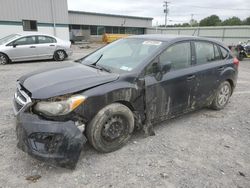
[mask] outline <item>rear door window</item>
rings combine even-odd
[[[222,56],[222,59],[226,59],[227,58],[229,53],[225,48],[221,47],[220,48]]]
[[[210,62],[215,61],[216,58],[215,57],[214,45],[212,43],[206,42],[196,42],[194,43],[195,45],[196,63],[197,64],[205,64]]]
[[[214,45],[214,50],[215,60],[221,60],[222,58],[220,53],[219,48],[217,45]]]
[[[56,40],[54,38],[46,36],[38,36],[38,40],[39,44],[53,43],[56,43]]]

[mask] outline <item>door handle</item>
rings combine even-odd
[[[36,48],[36,46],[30,46],[30,48]]]
[[[56,45],[50,45],[48,46],[54,47]]]
[[[196,76],[194,75],[190,75],[188,76],[187,77],[188,82],[189,81],[194,79]]]
[[[224,67],[220,67],[216,70],[221,71],[225,70],[224,69]]]

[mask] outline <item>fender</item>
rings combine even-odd
[[[135,114],[139,114],[140,118],[145,116],[144,115],[144,108],[145,110],[144,101],[144,88],[142,82],[144,83],[144,79],[143,81],[136,81],[132,83],[126,80],[122,81],[117,81],[98,86],[88,90],[82,93],[84,96],[88,96],[84,104],[77,109],[76,113],[80,116],[82,116],[85,122],[86,123],[90,121],[103,107],[112,103],[118,102],[123,104],[130,108]]]
[[[221,81],[226,81],[227,79],[230,83],[232,87],[232,89],[234,89],[236,85],[238,74],[238,72],[231,66],[227,66],[220,74]]]

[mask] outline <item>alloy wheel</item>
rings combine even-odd
[[[229,100],[230,94],[230,89],[228,85],[224,85],[221,89],[218,96],[218,103],[220,106],[224,106],[227,102]]]
[[[7,64],[8,60],[7,59],[4,55],[0,55],[0,64],[2,65]]]

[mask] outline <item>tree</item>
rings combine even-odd
[[[216,26],[221,25],[221,21],[219,17],[216,15],[212,15],[210,16],[205,18],[200,21],[200,26]]]
[[[190,24],[188,23],[184,23],[180,26],[183,27],[190,27]]]
[[[238,25],[242,25],[242,20],[241,22],[240,18],[234,16],[234,17],[229,18],[223,21],[222,24],[223,25],[227,26]]]
[[[244,25],[250,25],[250,16],[246,18],[243,22]]]

